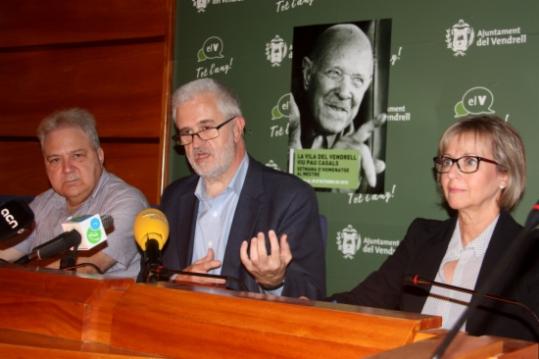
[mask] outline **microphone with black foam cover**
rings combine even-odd
[[[5,203],[0,206],[0,241],[6,240],[10,238],[23,233],[32,226],[34,219],[34,214],[30,207],[23,201],[17,200],[12,200]]]
[[[82,242],[94,243],[93,247],[107,239],[101,234],[101,230],[105,233],[111,233],[114,227],[113,218],[109,215],[80,216],[65,223],[72,222],[73,228],[64,232],[52,239],[34,248],[31,253],[24,256],[15,261],[16,264],[25,264],[33,260],[42,260],[55,258],[61,256],[65,253],[73,248],[78,249],[85,250],[90,248],[78,248]],[[98,230],[99,234],[95,233]]]
[[[158,279],[154,275],[157,271],[162,266],[161,251],[168,238],[169,232],[169,226],[168,221],[164,213],[157,209],[149,208],[142,211],[136,216],[133,229],[135,240],[144,253],[143,260],[143,268],[142,272],[144,281],[153,281]]]
[[[68,232],[64,232],[52,239],[34,248],[30,254],[22,257],[14,263],[19,264],[25,264],[35,259],[40,260],[51,259],[61,255],[72,248],[78,246],[81,242],[81,234],[75,230],[72,230]]]

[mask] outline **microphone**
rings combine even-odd
[[[532,208],[526,219],[525,227],[534,227],[530,229],[535,229],[535,228],[539,222],[539,199],[532,207]]]
[[[506,270],[515,259],[520,259],[523,254],[526,253],[530,246],[534,243],[532,240],[526,241],[531,233],[534,231],[539,223],[539,202],[538,200],[529,213],[524,227],[513,241],[503,257],[499,262],[497,266],[493,271],[490,276],[477,291],[477,295],[472,297],[469,305],[454,324],[454,325],[444,338],[433,354],[432,358],[441,358],[461,327],[470,315],[471,311],[477,308],[482,297],[497,283],[504,284],[506,279],[504,274]]]
[[[71,223],[73,228],[64,232],[52,239],[34,248],[31,253],[24,256],[15,261],[16,264],[26,264],[35,259],[41,260],[54,258],[63,254],[72,248],[78,248],[83,241],[88,242],[95,241],[93,238],[98,236],[94,232],[103,229],[106,234],[112,232],[114,226],[112,217],[109,215],[98,216],[83,216],[72,219],[66,223]],[[94,245],[104,242],[104,239]],[[85,219],[79,221],[80,217]],[[98,223],[100,224],[96,224],[96,217]]]
[[[133,229],[135,240],[144,253],[143,260],[143,277],[146,282],[159,280],[159,271],[156,269],[162,267],[161,251],[168,238],[169,232],[169,226],[168,221],[164,213],[157,209],[149,208],[138,213],[135,219]]]
[[[25,202],[18,200],[12,200],[5,203],[0,206],[0,241],[6,240],[16,235],[21,234],[31,227],[34,220],[34,214],[30,207]]]
[[[106,240],[106,234],[111,232],[113,228],[112,216],[108,215],[101,216],[97,215],[85,215],[74,217],[70,217],[67,222],[62,224],[64,231],[76,230],[82,237],[82,239],[78,246],[72,247],[61,256],[60,263],[60,269],[69,270],[75,270],[77,262],[77,250],[89,250],[102,243]]]
[[[175,275],[182,275],[208,278],[224,280],[227,288],[229,288],[231,281],[238,283],[240,290],[248,291],[244,283],[235,277],[205,273],[200,273],[169,269],[162,265],[161,250],[168,239],[169,231],[169,226],[168,221],[164,213],[157,209],[149,208],[140,212],[135,218],[133,230],[135,239],[139,247],[144,251],[143,262],[142,277],[145,282],[153,282],[161,280],[168,281]]]
[[[81,242],[81,234],[75,230],[70,230],[72,231],[62,233],[54,238],[34,248],[31,253],[20,258],[14,263],[19,264],[25,264],[35,259],[42,260],[54,258],[64,253],[73,247],[77,247]]]
[[[74,230],[81,234],[81,242],[78,249],[81,250],[89,250],[105,241],[107,237],[106,234],[112,232],[114,225],[112,217],[109,215],[101,215],[96,214],[94,215],[86,215],[68,218],[68,222],[62,223],[63,232]]]
[[[415,286],[435,286],[470,294],[473,296],[479,295],[492,300],[510,304],[518,306],[524,309],[530,313],[539,324],[539,318],[533,310],[523,303],[518,301],[487,293],[485,294],[480,293],[477,291],[444,283],[429,280],[422,277],[417,274],[413,275],[407,275],[405,278],[405,284],[411,284]],[[460,302],[463,304],[468,304],[470,303]]]

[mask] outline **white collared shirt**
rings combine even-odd
[[[498,215],[487,228],[464,247],[461,239],[460,226],[458,222],[453,233],[445,255],[438,269],[435,281],[473,290],[475,287],[485,254],[490,242],[491,237],[499,217]],[[467,305],[454,302],[449,299],[460,301],[467,303],[471,300],[471,294],[464,293],[457,291],[436,286],[432,286],[428,297],[421,312],[423,314],[442,316],[442,327],[448,329],[452,328],[454,324],[467,307]],[[453,275],[453,279],[451,283],[445,277],[443,269],[445,265],[452,261],[457,261]]]

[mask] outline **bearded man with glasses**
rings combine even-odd
[[[163,263],[168,269],[219,275],[239,280],[228,284],[237,289],[294,297],[303,296],[314,299],[325,296],[325,270],[324,245],[321,234],[318,207],[314,191],[309,185],[294,176],[268,168],[255,160],[247,154],[243,136],[245,124],[238,101],[226,87],[212,79],[199,79],[183,85],[173,93],[173,113],[178,133],[172,138],[184,148],[187,159],[195,174],[178,180],[169,185],[163,194],[161,207],[170,224],[170,238],[163,251]],[[202,277],[201,282],[213,281]]]

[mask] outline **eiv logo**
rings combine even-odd
[[[201,49],[197,52],[197,56],[198,62],[202,62],[211,59],[217,59],[225,57],[222,54],[224,46],[223,41],[220,37],[216,36],[211,36],[205,40],[203,44]]]
[[[299,122],[299,111],[292,98],[292,93],[286,93],[279,98],[276,104],[271,111],[271,119],[272,123],[270,126],[270,137],[282,137],[288,134],[291,117],[291,106],[295,106],[295,111]],[[287,122],[281,121],[276,121],[283,119]]]
[[[477,86],[466,91],[462,97],[461,101],[456,103],[454,109],[456,118],[463,117],[471,114],[475,115],[484,114],[494,114],[495,112],[492,108],[494,101],[494,95],[487,87]]]
[[[349,224],[346,228],[337,233],[337,243],[338,249],[342,254],[345,259],[353,259],[355,255],[361,246],[361,237],[357,230],[353,226]]]
[[[281,62],[288,56],[290,60],[292,57],[292,45],[288,45],[279,35],[275,35],[273,39],[268,43],[266,43],[265,48],[265,52],[267,60],[272,64],[272,67],[280,66]]]
[[[272,121],[280,119],[284,117],[288,117],[290,115],[291,97],[291,93],[286,93],[279,98],[276,105],[272,108],[271,113],[271,119]]]
[[[200,65],[196,69],[196,78],[202,78],[219,74],[227,75],[232,68],[234,59],[232,56],[226,60],[223,54],[224,44],[222,39],[217,36],[209,36],[204,42],[202,46],[197,53],[197,57],[198,63],[202,63],[208,60],[214,60]]]
[[[463,56],[466,54],[466,50],[473,44],[475,33],[473,27],[460,18],[459,21],[450,28],[446,30],[446,40],[447,48],[451,49],[454,53],[454,56]]]

